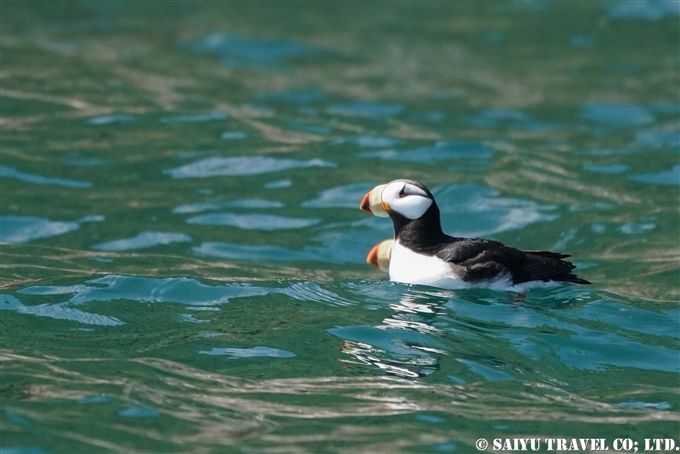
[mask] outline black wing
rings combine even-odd
[[[450,240],[436,255],[441,259],[450,263],[457,274],[461,275],[462,279],[467,282],[476,282],[494,278],[504,275],[510,275],[514,285],[534,280],[543,281],[549,280],[587,284],[591,283],[579,278],[571,272],[576,267],[572,263],[564,260],[569,255],[547,251],[523,251],[492,240],[456,238]]]

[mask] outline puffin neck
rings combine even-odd
[[[400,243],[416,252],[425,252],[429,250],[438,249],[449,237],[441,230],[440,213],[438,206],[433,202],[429,209],[420,218],[413,220],[405,217],[398,213],[390,212],[390,216],[393,222],[395,237]]]

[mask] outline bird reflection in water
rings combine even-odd
[[[386,352],[382,350],[365,343],[343,340],[341,344],[340,351],[353,356],[358,361],[354,361],[343,358],[338,358],[338,361],[353,364],[364,364],[374,366],[390,374],[406,378],[412,378],[425,377],[431,375],[440,368],[439,363],[437,359],[429,356],[405,357],[390,359],[385,358]]]
[[[422,345],[419,340],[426,341],[429,337],[395,336],[388,343],[394,347],[394,351],[388,351],[365,342],[349,340],[343,340],[339,350],[354,357],[355,361],[339,357],[339,361],[354,364],[364,364],[377,367],[389,374],[407,378],[427,377],[440,369],[439,360],[440,356],[449,354],[444,350],[428,345]],[[423,291],[419,289],[411,289],[401,297],[398,303],[389,304],[390,308],[395,311],[393,315],[382,320],[375,328],[383,331],[402,330],[430,336],[440,334],[441,330],[434,326],[434,318],[438,315],[443,315],[447,312],[442,305],[448,301],[451,296],[451,292],[429,291]]]

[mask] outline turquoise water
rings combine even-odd
[[[172,3],[112,2],[2,3],[2,150],[0,168],[1,453],[23,454],[114,452],[473,452],[478,438],[605,438],[610,447],[616,438],[675,438],[680,431],[679,138],[678,3],[655,1],[573,3],[511,1],[466,3]],[[403,176],[424,181],[437,197],[446,233],[492,238],[526,249],[551,249],[571,253],[581,276],[594,284],[532,291],[521,301],[512,294],[478,289],[454,292],[392,283],[364,262],[371,247],[391,235],[391,222],[358,211],[359,200],[371,187]]]

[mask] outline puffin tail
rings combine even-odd
[[[570,255],[558,252],[546,251],[524,251],[527,255],[527,262],[521,280],[541,280],[546,281],[551,280],[555,281],[585,285],[592,283],[584,279],[580,278],[571,271],[577,267],[572,263],[563,259],[571,256]]]
[[[573,273],[569,273],[562,276],[554,278],[555,281],[565,282],[579,284],[584,285],[588,285],[592,284],[590,281],[580,278],[574,274]]]
[[[546,251],[542,251],[524,250],[523,252],[534,255],[542,257],[550,258],[560,260],[570,257],[570,256],[571,255],[558,252]]]

